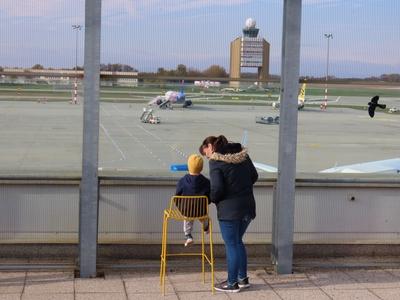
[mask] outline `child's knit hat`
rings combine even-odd
[[[193,154],[189,156],[188,161],[188,169],[190,174],[200,174],[203,168],[203,159],[200,155],[196,154]]]

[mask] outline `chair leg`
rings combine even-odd
[[[164,249],[165,245],[164,241],[165,235],[165,216],[164,214],[162,229],[162,241],[160,259],[160,287],[162,284],[163,273],[164,257]]]
[[[161,247],[160,262],[160,287],[162,288],[163,269],[164,261],[164,244],[165,224],[165,214],[163,218],[162,233]]]
[[[205,282],[205,253],[204,236],[204,226],[205,228],[204,222],[200,222],[202,223],[201,235],[202,241],[201,248],[202,246],[202,254],[201,252],[202,260],[202,271],[203,285]]]
[[[168,217],[166,217],[165,224],[165,229],[164,234],[165,232],[164,245],[164,252],[163,256],[164,256],[163,273],[162,283],[163,295],[165,295],[165,279],[166,273],[167,255],[167,243],[168,225]]]
[[[211,270],[211,286],[212,294],[216,293],[215,292],[214,285],[214,264],[213,247],[212,231],[213,232],[212,226],[212,222],[210,218],[209,223],[209,239],[210,255],[210,259],[209,257],[211,264],[210,262]]]

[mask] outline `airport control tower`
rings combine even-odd
[[[243,28],[243,36],[237,38],[230,43],[230,78],[241,79],[241,68],[244,67],[257,68],[258,79],[261,81],[268,79],[269,71],[269,62],[270,44],[265,39],[257,37],[259,30],[256,26],[255,20],[251,18],[248,18],[245,23],[245,28]],[[235,87],[239,87],[240,83],[239,81],[230,80],[230,86]]]

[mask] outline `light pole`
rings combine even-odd
[[[325,87],[325,91],[324,102],[325,103],[321,104],[321,109],[326,109],[327,105],[328,84],[329,65],[329,51],[330,39],[333,39],[333,34],[331,33],[325,33],[324,36],[327,40],[327,53],[326,70],[326,74]]]
[[[76,104],[78,104],[77,91],[78,84],[77,83],[78,71],[77,66],[78,68],[78,34],[82,27],[81,25],[72,25],[72,29],[75,30],[76,34],[75,53],[75,74],[74,91],[74,95],[72,100],[71,103]]]

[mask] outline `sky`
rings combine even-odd
[[[184,64],[189,68],[203,70],[213,64],[221,65],[229,72],[229,56],[230,42],[241,35],[246,19],[251,18],[256,20],[259,35],[270,43],[270,73],[280,75],[283,4],[283,0],[102,0],[102,10],[101,63],[125,63],[145,72],[156,71],[160,67],[174,70],[178,64]],[[400,19],[397,15],[400,11],[400,0],[302,0],[300,76],[326,76],[328,41],[323,35],[331,32],[334,38],[329,41],[329,75],[339,77],[366,77],[392,73],[400,73]],[[30,67],[37,63],[54,68],[71,68],[75,66],[76,32],[72,28],[73,23],[84,25],[85,0],[0,0],[0,66],[15,67]],[[78,34],[78,64],[83,65],[84,30]]]

